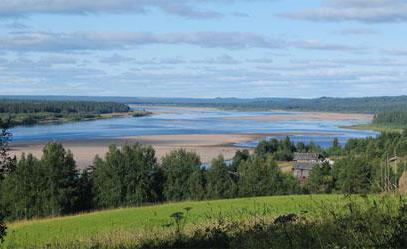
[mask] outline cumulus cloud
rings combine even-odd
[[[279,16],[293,19],[297,19],[313,21],[331,21],[335,22],[346,21],[357,21],[369,23],[392,22],[407,22],[407,1],[403,0],[325,0],[322,7],[306,9],[295,12],[288,12],[279,14]]]
[[[85,32],[63,33],[31,32],[15,32],[1,35],[0,36],[0,50],[9,51],[64,51],[128,49],[146,45],[158,44],[171,45],[190,45],[205,48],[242,49],[253,48],[274,49],[293,48],[343,51],[353,51],[361,49],[353,46],[338,44],[323,43],[317,40],[309,41],[288,41],[280,39],[276,39],[256,33],[240,32],[206,32],[184,33],[156,33],[134,32]]]
[[[383,68],[379,70],[376,66],[371,68],[335,67],[335,65],[344,65],[351,63],[364,65],[365,61],[357,59],[307,60],[293,60],[286,63],[281,62],[265,67],[248,66],[244,61],[233,57],[229,58],[243,63],[219,65],[211,63],[211,60],[222,59],[227,60],[228,54],[208,59],[207,65],[198,63],[191,67],[166,67],[178,57],[161,58],[145,60],[164,64],[156,65],[152,63],[150,68],[142,66],[142,70],[135,69],[130,65],[121,65],[121,70],[110,70],[110,68],[89,64],[81,67],[69,55],[59,56],[50,54],[43,57],[33,59],[31,54],[23,55],[0,63],[0,84],[4,93],[49,94],[74,94],[80,92],[85,92],[97,95],[172,96],[214,97],[218,95],[227,96],[301,96],[316,97],[322,95],[321,91],[337,96],[354,95],[365,95],[367,88],[380,90],[384,94],[389,94],[395,88],[404,91],[407,75],[402,68]],[[379,87],[390,83],[392,87]],[[112,54],[125,57],[126,54]],[[295,83],[295,91],[290,91]],[[182,59],[190,63],[191,59]],[[127,59],[134,59],[128,55]],[[333,67],[324,67],[331,64]],[[407,93],[397,92],[402,95]]]

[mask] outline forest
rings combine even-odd
[[[337,98],[325,97],[313,99],[277,98],[247,99],[224,99],[220,98],[209,101],[202,101],[198,102],[192,101],[186,101],[178,105],[187,105],[196,106],[215,107],[228,109],[249,110],[262,110],[260,111],[275,110],[302,111],[331,112],[348,113],[364,113],[373,114],[383,112],[403,111],[407,109],[407,96],[401,96],[397,97],[374,97],[352,98]]]
[[[407,96],[362,97],[358,98],[340,98],[324,97],[311,99],[293,98],[255,98],[251,99],[237,98],[158,98],[136,97],[100,97],[78,96],[3,96],[0,98],[9,99],[32,100],[65,101],[85,101],[108,102],[127,103],[145,105],[169,105],[184,106],[207,107],[214,107],[227,109],[248,110],[271,110],[276,109],[281,110],[304,111],[340,112],[347,113],[362,113],[375,114],[381,112],[390,112],[405,111],[407,108]]]
[[[139,144],[129,144],[118,147],[110,146],[108,153],[102,157],[95,157],[93,164],[83,171],[78,171],[71,152],[58,143],[50,143],[45,146],[41,159],[29,154],[19,159],[8,157],[8,151],[11,135],[3,122],[1,139],[0,170],[0,199],[2,215],[8,220],[29,219],[37,217],[56,216],[81,212],[89,210],[129,206],[137,206],[168,201],[225,199],[229,198],[314,193],[336,193],[359,194],[378,193],[398,186],[383,185],[383,163],[395,155],[400,158],[397,162],[397,170],[387,170],[386,184],[391,182],[397,184],[397,180],[405,169],[407,152],[407,132],[399,133],[384,133],[377,138],[352,139],[342,148],[335,139],[330,148],[324,149],[314,144],[293,143],[290,139],[262,141],[252,155],[246,150],[238,151],[233,159],[233,164],[229,164],[220,156],[212,161],[211,167],[203,168],[199,156],[195,153],[180,149],[172,151],[163,157],[159,164],[153,147]],[[302,184],[289,173],[282,172],[276,161],[292,160],[293,152],[317,152],[335,159],[334,167],[328,164],[313,168],[307,184]]]
[[[58,122],[75,121],[96,119],[101,118],[103,114],[109,114],[119,112],[130,112],[130,107],[122,103],[108,102],[73,101],[58,101],[36,100],[1,99],[0,100],[0,118],[9,119],[12,126],[23,125],[31,125],[41,123]]]
[[[375,125],[386,126],[388,126],[392,128],[403,128],[407,127],[407,112],[405,111],[401,111],[397,112],[381,112],[375,115],[372,123]]]

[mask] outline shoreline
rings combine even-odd
[[[223,155],[226,160],[232,159],[236,151],[244,149],[248,149],[252,152],[253,148],[233,146],[235,143],[251,141],[269,137],[278,136],[303,135],[325,135],[322,133],[258,133],[256,134],[200,134],[178,135],[165,135],[137,136],[118,138],[106,139],[78,140],[56,141],[63,144],[65,148],[71,150],[77,163],[78,168],[82,169],[88,167],[93,161],[96,155],[103,157],[108,150],[109,145],[116,145],[140,143],[146,145],[151,145],[156,151],[156,155],[158,160],[169,152],[175,149],[183,148],[187,150],[196,152],[201,158],[202,163],[208,163],[219,155]],[[49,141],[19,141],[10,143],[11,154],[20,157],[23,153],[27,154],[31,153],[39,159],[42,155],[42,149]],[[327,136],[333,135],[331,134],[324,134]]]
[[[119,112],[102,114],[98,114],[94,117],[88,118],[81,118],[77,120],[71,119],[69,119],[65,117],[53,119],[48,119],[40,120],[36,123],[32,124],[23,124],[13,125],[12,128],[19,127],[17,128],[25,127],[40,126],[55,125],[59,125],[73,123],[89,122],[101,120],[120,118],[128,118],[132,117],[136,118],[143,117],[147,117],[155,114],[156,113],[148,112],[144,112],[137,110],[131,110],[133,111],[125,112]]]
[[[367,124],[361,124],[346,126],[338,126],[339,128],[353,130],[366,130],[378,132],[402,132],[403,130],[402,128],[384,127],[378,125],[374,125],[374,124],[369,123]]]
[[[367,114],[351,114],[322,112],[291,112],[287,111],[283,113],[290,113],[289,115],[280,113],[276,113],[275,115],[268,115],[248,116],[228,117],[224,119],[229,120],[239,120],[262,121],[260,122],[271,121],[278,122],[285,121],[308,121],[306,120],[321,121],[323,120],[328,121],[339,121],[343,120],[352,121],[370,121],[373,119],[373,115]]]

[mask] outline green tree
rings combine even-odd
[[[119,152],[116,147],[110,146],[104,160],[98,156],[96,156],[93,162],[92,167],[93,170],[92,175],[93,185],[94,201],[97,207],[101,207],[105,208],[110,207],[116,207],[122,204],[123,200],[122,196],[124,191],[122,185],[123,183],[120,176],[120,172],[119,168],[121,164],[120,157],[118,156]]]
[[[7,227],[5,223],[4,222],[4,216],[1,212],[1,209],[0,212],[0,245],[1,245],[3,241],[4,243],[4,237],[6,236],[7,232]]]
[[[3,193],[3,199],[9,219],[27,219],[51,214],[45,212],[47,201],[44,197],[44,193],[48,190],[46,183],[46,174],[39,160],[35,158],[31,153],[27,156],[23,155],[18,162],[15,170],[6,177],[2,185]]]
[[[309,178],[307,182],[306,187],[311,193],[331,193],[333,190],[335,186],[335,178],[333,177],[332,170],[331,166],[327,163],[323,163],[321,166],[317,165],[313,167],[313,168],[310,172]]]
[[[156,185],[163,183],[156,181],[159,177],[159,171],[154,149],[150,146],[144,146],[140,144],[123,145],[121,149],[114,146],[110,146],[109,150],[104,159],[96,157],[94,161],[92,175],[95,200],[98,206],[103,207],[114,207],[124,205],[140,205],[144,203],[157,201],[161,199],[161,193],[156,191],[162,188]]]
[[[189,188],[190,196],[189,198],[195,200],[201,200],[206,198],[206,190],[205,188],[207,183],[206,170],[204,169],[200,169],[198,170],[194,170],[194,171],[191,175],[188,180],[188,184]]]
[[[260,141],[256,148],[255,149],[255,154],[259,156],[265,156],[270,153],[274,153],[278,150],[279,146],[279,141],[276,139],[272,139],[268,141],[264,140]]]
[[[230,198],[235,197],[237,192],[237,188],[236,184],[233,179],[232,175],[234,174],[226,164],[222,155],[217,158],[213,159],[210,167],[207,172],[207,189],[208,197],[212,199],[219,199]]]
[[[78,181],[78,200],[77,205],[75,209],[76,212],[83,211],[91,210],[94,206],[93,199],[93,185],[90,170],[92,169],[84,169],[80,174]]]
[[[4,179],[6,175],[13,171],[16,165],[16,157],[14,157],[10,156],[9,151],[9,144],[12,138],[12,133],[9,131],[10,123],[9,121],[3,121],[0,117],[0,182]]]
[[[364,157],[360,156],[349,156],[345,158],[340,160],[335,163],[335,167],[336,172],[333,174],[336,174],[338,179],[336,183],[336,187],[344,193],[360,193],[365,194],[369,192],[372,185],[373,179],[372,169],[370,161]]]
[[[4,238],[6,234],[7,228],[6,224],[4,222],[6,207],[4,201],[3,193],[5,192],[2,187],[2,182],[7,173],[12,169],[15,163],[15,159],[11,158],[8,154],[9,149],[8,145],[12,135],[8,130],[8,124],[6,123],[0,118],[0,131],[1,129],[0,138],[0,244],[2,243]]]
[[[183,149],[177,149],[164,156],[162,159],[162,166],[164,171],[165,179],[164,190],[163,190],[165,198],[168,200],[175,200],[177,201],[186,199],[190,199],[196,196],[196,192],[193,196],[192,194],[192,190],[196,191],[196,185],[191,183],[191,177],[196,172],[201,170],[201,162],[199,157],[196,153],[187,151]]]
[[[71,213],[76,207],[78,199],[78,173],[76,168],[76,164],[74,160],[73,155],[70,151],[66,151],[61,143],[48,143],[44,148],[41,163],[44,168],[45,172],[47,190],[46,192],[48,201],[47,206],[49,214],[54,215],[58,215]]]
[[[284,194],[284,188],[282,187],[284,183],[284,177],[277,164],[271,157],[266,158],[255,156],[249,160],[241,164],[238,170],[238,173],[240,177],[239,182],[239,194],[242,196],[260,196],[280,194]]]
[[[237,169],[242,162],[246,161],[250,158],[250,154],[249,150],[245,149],[243,150],[238,150],[236,151],[234,156],[233,159],[232,169],[230,170],[237,171]]]

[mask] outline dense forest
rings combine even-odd
[[[276,98],[268,98],[247,100],[231,99],[215,99],[207,102],[203,101],[199,102],[193,102],[195,101],[181,103],[180,105],[202,106],[209,107],[215,107],[228,109],[257,110],[270,110],[275,109],[279,110],[300,111],[336,112],[347,113],[367,113],[372,114],[380,112],[399,111],[407,110],[407,96],[401,96],[399,97],[376,97],[354,98],[333,98],[325,97],[314,99],[298,99]]]
[[[152,147],[139,144],[117,146],[111,146],[104,157],[96,157],[92,165],[87,169],[79,172],[71,152],[58,143],[50,143],[44,147],[42,157],[38,159],[29,153],[18,160],[9,157],[7,151],[11,136],[5,126],[1,135],[0,173],[0,195],[1,211],[8,220],[61,215],[96,209],[126,206],[135,206],[166,201],[196,200],[311,193],[354,193],[365,194],[386,191],[397,187],[397,180],[405,169],[407,152],[407,132],[399,133],[384,133],[377,138],[352,139],[342,148],[335,139],[330,148],[324,149],[314,144],[293,143],[290,139],[262,141],[252,155],[246,150],[238,151],[230,165],[220,156],[213,160],[209,168],[203,167],[199,157],[196,153],[180,149],[168,153],[159,163]],[[278,165],[277,161],[291,160],[294,152],[319,152],[336,160],[334,166],[325,164],[320,167],[314,167],[306,184],[302,184],[289,173],[282,172]],[[386,179],[383,178],[383,166],[387,165],[388,157],[398,156],[394,171],[386,167]]]
[[[269,110],[274,109],[300,111],[312,111],[362,113],[368,113],[373,114],[381,112],[406,111],[407,107],[407,96],[383,97],[344,98],[337,98],[325,97],[312,99],[290,98],[257,98],[253,99],[233,98],[217,98],[209,99],[181,98],[153,98],[131,97],[108,97],[64,96],[3,96],[0,98],[17,99],[25,100],[29,99],[33,100],[66,101],[105,101],[123,103],[161,105],[198,106],[199,107],[215,107],[229,109],[256,110]]]
[[[119,112],[130,112],[130,107],[122,103],[108,102],[69,101],[58,101],[36,100],[1,99],[0,100],[0,116],[4,119],[10,119],[11,124],[12,126],[19,125],[30,125],[39,123],[72,121],[87,120],[101,118],[101,115]]]
[[[397,128],[403,128],[407,127],[407,111],[401,111],[399,112],[383,112],[379,113],[374,116],[373,123],[374,125],[387,126]]]

